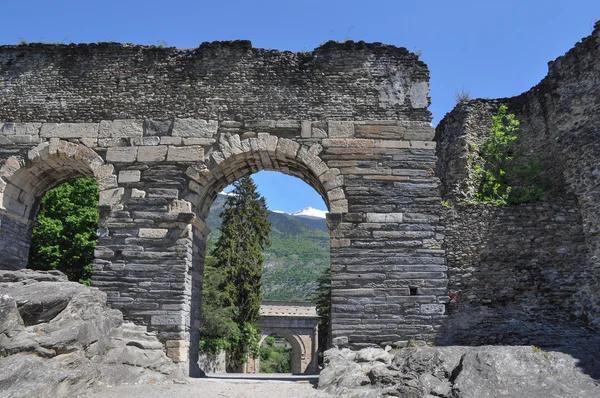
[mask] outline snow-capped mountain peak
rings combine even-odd
[[[310,217],[325,219],[327,211],[321,210],[316,209],[311,207],[308,207],[299,211],[289,214],[293,216]]]

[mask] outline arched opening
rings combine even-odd
[[[69,280],[91,285],[92,270],[98,227],[98,207],[99,191],[97,181],[92,177],[82,177],[63,183],[56,187],[49,190],[41,199],[32,233],[27,268],[45,271],[50,270],[58,270],[66,274]]]
[[[103,159],[94,151],[80,144],[59,140],[51,142],[45,142],[30,150],[26,159],[19,157],[12,157],[6,160],[0,169],[0,220],[2,231],[0,250],[0,268],[17,269],[26,268],[33,229],[43,196],[50,190],[68,181],[83,177],[90,177],[98,182],[100,201],[103,202],[103,191],[115,187],[116,183],[112,165],[105,165]]]
[[[260,359],[258,368],[258,372],[263,373],[299,373],[301,368],[302,350],[298,340],[288,333],[276,332],[278,333],[272,333],[267,336],[263,336],[260,348]]]
[[[201,298],[202,290],[204,262],[210,231],[210,207],[223,189],[238,179],[258,172],[262,170],[277,171],[300,179],[306,183],[320,195],[328,211],[347,212],[347,203],[342,187],[343,181],[338,169],[330,169],[317,157],[322,149],[317,143],[307,147],[291,140],[265,134],[258,134],[259,137],[242,140],[236,135],[229,136],[226,143],[221,142],[220,151],[211,152],[209,159],[211,163],[208,168],[190,167],[186,173],[192,180],[189,185],[190,191],[186,199],[192,203],[197,217],[193,224],[194,248],[193,265],[191,273],[190,350],[190,373],[195,374],[193,367],[198,359]],[[315,343],[310,346],[316,347],[317,334],[315,325],[308,333],[309,339]],[[326,225],[324,233],[328,242],[331,238],[331,225]],[[308,367],[299,365],[291,371],[303,373]],[[296,354],[298,360],[308,357]],[[317,357],[309,355],[308,358]]]

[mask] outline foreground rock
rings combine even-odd
[[[123,383],[138,383],[160,381],[170,378],[183,377],[181,370],[164,355],[161,343],[151,334],[131,324],[124,324],[121,312],[107,307],[105,293],[67,280],[61,272],[41,272],[29,270],[15,271],[0,271],[0,396],[21,397],[57,397],[76,396],[95,388]]]
[[[596,381],[580,371],[574,358],[566,354],[555,352],[545,352],[530,346],[493,346],[473,347],[454,346],[450,347],[423,347],[402,349],[395,355],[382,349],[368,348],[358,351],[332,349],[325,352],[325,367],[319,378],[319,389],[337,396],[352,398],[399,397],[414,398],[428,397],[459,398],[512,397],[528,398],[573,397],[600,397],[600,387]]]

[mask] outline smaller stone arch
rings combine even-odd
[[[276,334],[283,336],[292,346],[292,363],[291,372],[297,374],[318,372],[318,329],[319,317],[316,312],[316,307],[314,303],[305,302],[277,301],[264,300],[261,304],[259,324],[261,328],[261,336],[260,345],[269,335]],[[255,370],[258,371],[258,365]]]
[[[13,156],[5,160],[0,167],[0,238],[0,268],[11,269],[25,268],[27,263],[30,239],[41,199],[47,191],[71,179],[89,176],[97,179],[100,187],[100,202],[109,202],[114,190],[117,186],[117,179],[112,165],[108,164],[93,150],[83,145],[53,138],[48,142],[44,142],[29,150],[26,157]]]

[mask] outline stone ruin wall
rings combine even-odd
[[[449,289],[459,295],[458,301],[449,305],[450,320],[444,340],[463,344],[508,343],[534,344],[549,346],[586,333],[580,326],[597,326],[600,322],[600,285],[598,279],[600,268],[600,143],[598,131],[600,124],[600,25],[597,24],[592,35],[584,39],[565,55],[550,63],[548,76],[529,91],[516,97],[493,100],[477,100],[461,103],[443,119],[436,129],[438,163],[437,172],[441,179],[443,199],[456,203],[452,209],[447,210],[443,222],[447,230],[445,247],[448,253]],[[512,206],[474,205],[460,204],[473,199],[472,172],[466,162],[471,144],[480,144],[488,135],[492,117],[503,103],[521,122],[517,144],[527,159],[536,159],[541,166],[541,174],[555,189],[547,203],[535,203]]]
[[[196,361],[205,238],[209,231],[203,221],[216,194],[234,180],[263,169],[280,171],[303,179],[322,195],[329,209],[333,295],[332,341],[341,346],[358,347],[416,339],[434,341],[444,321],[447,279],[440,214],[439,180],[434,176],[435,156],[428,93],[428,69],[416,56],[403,49],[376,44],[352,43],[329,43],[308,54],[252,49],[249,42],[208,43],[190,51],[110,44],[93,45],[33,45],[0,47],[0,198],[0,261],[3,268],[25,267],[29,238],[41,196],[50,188],[75,176],[92,175],[100,182],[100,226],[92,284],[106,292],[111,305],[122,310],[126,318],[158,332],[170,356],[179,361]]]
[[[599,214],[598,165],[599,27],[593,34],[551,65],[548,77],[527,93],[515,98],[462,103],[437,126],[437,155],[430,122],[427,67],[405,49],[360,43],[327,44],[308,54],[252,49],[249,42],[211,43],[190,51],[110,44],[61,46],[37,45],[0,47],[0,198],[0,248],[3,268],[24,266],[29,236],[41,196],[50,188],[77,176],[93,175],[101,186],[99,236],[93,284],[108,293],[111,305],[122,310],[127,318],[157,331],[173,359],[184,361],[198,326],[206,225],[202,222],[215,195],[233,180],[265,168],[301,177],[322,195],[329,208],[333,297],[332,336],[336,345],[356,347],[415,339],[451,343],[543,343],[567,331],[566,320],[598,321]],[[471,141],[480,142],[499,103],[506,103],[522,122],[520,145],[543,164],[546,177],[556,184],[558,194],[550,202],[512,207],[456,204],[452,210],[440,206],[440,178],[443,198],[459,202],[472,198],[464,160]],[[448,288],[460,296],[450,303]]]

